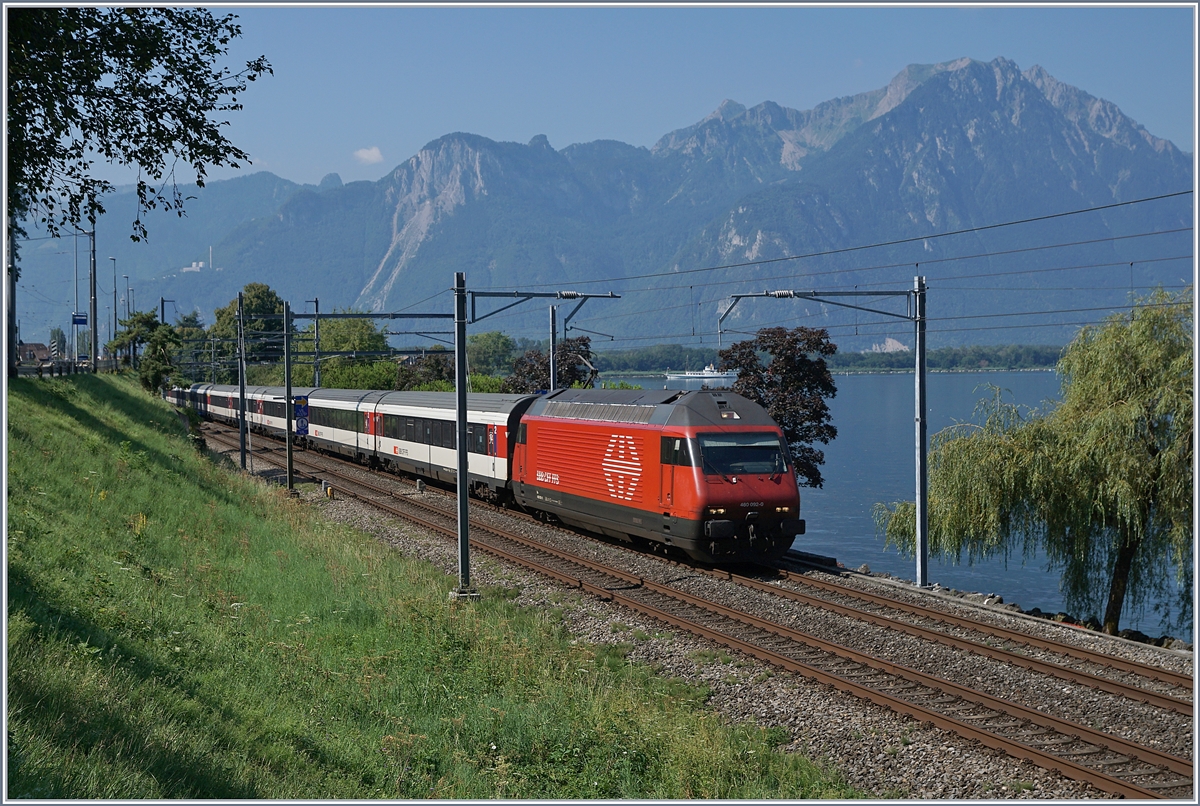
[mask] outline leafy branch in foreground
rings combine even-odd
[[[1116,635],[1126,603],[1141,604],[1151,593],[1167,591],[1175,568],[1182,622],[1190,615],[1192,582],[1193,399],[1192,316],[1190,290],[1174,298],[1161,290],[1138,303],[1129,314],[1114,315],[1102,326],[1084,328],[1065,350],[1057,368],[1062,380],[1062,403],[1047,412],[1025,412],[1001,400],[1000,390],[981,404],[982,424],[958,424],[935,435],[931,441],[929,484],[930,551],[946,557],[975,559],[1043,549],[1052,568],[1060,569],[1067,605],[1084,612],[1103,612],[1103,630]],[[875,516],[888,541],[911,553],[915,545],[913,503],[876,506]]]
[[[95,161],[137,167],[138,208],[131,238],[136,241],[147,237],[141,214],[159,206],[183,215],[184,198],[176,183],[175,166],[181,160],[195,173],[197,186],[203,187],[207,166],[238,165],[249,156],[220,133],[228,122],[210,117],[242,109],[237,95],[262,74],[274,72],[264,56],[252,60],[236,72],[215,63],[228,54],[230,42],[242,33],[234,14],[218,18],[202,8],[159,8],[15,7],[7,9],[8,59],[7,112],[8,136],[7,193],[14,213],[10,218],[10,235],[20,232],[20,219],[33,216],[52,235],[105,212],[100,197],[114,188],[111,183],[92,174]]]

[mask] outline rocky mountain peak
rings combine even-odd
[[[714,112],[707,117],[701,122],[705,122],[716,119],[724,121],[728,121],[743,114],[746,110],[745,106],[735,101],[728,99],[724,99]]]
[[[1023,78],[1035,86],[1055,108],[1077,127],[1081,134],[1089,133],[1114,142],[1126,147],[1134,147],[1141,141],[1157,151],[1174,148],[1174,144],[1152,135],[1142,126],[1127,116],[1113,103],[1093,96],[1078,88],[1060,81],[1039,65],[1034,65],[1022,74]]]
[[[321,180],[321,193],[295,193],[278,183],[257,191],[256,206],[246,203],[246,221],[222,243],[219,232],[202,236],[230,257],[227,281],[270,268],[281,292],[297,296],[320,284],[343,295],[335,303],[382,311],[444,290],[448,271],[466,270],[474,287],[535,285],[567,277],[620,277],[677,265],[702,265],[802,253],[979,223],[1020,218],[1032,209],[1063,210],[1115,199],[1142,197],[1191,186],[1191,159],[1123,115],[1116,106],[1059,81],[1039,65],[1022,72],[1012,61],[961,59],[935,64],[912,64],[897,73],[887,85],[798,111],[768,100],[750,108],[727,98],[702,120],[664,135],[651,150],[612,141],[573,144],[557,152],[543,133],[522,144],[457,131],[432,141],[378,182],[341,184],[333,175]],[[158,293],[179,299],[198,291],[164,286]]]

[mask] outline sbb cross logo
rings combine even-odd
[[[642,473],[640,458],[632,436],[622,435],[611,435],[602,463],[602,467],[610,496],[617,499],[632,500]]]

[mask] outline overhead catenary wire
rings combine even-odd
[[[1075,210],[1049,214],[1011,221],[913,237],[787,256],[675,271],[649,273],[629,276],[624,280],[684,275],[761,265],[848,253],[877,248],[882,248],[926,241],[959,235],[986,231],[1061,218],[1183,196],[1193,194],[1193,189]],[[584,285],[604,282],[611,283],[611,279],[577,280],[574,285]],[[511,289],[516,286],[495,286],[495,290]]]
[[[1053,244],[939,258],[922,258],[921,264],[926,265],[1034,252],[1137,238],[1141,238],[1192,231],[1191,226],[1173,229]],[[848,268],[839,268],[801,274],[791,273],[755,278],[753,282],[766,282],[802,278],[811,278],[844,274],[848,272],[863,272],[905,268],[913,265],[912,260]],[[701,288],[734,285],[747,281],[741,278],[730,280],[721,280],[705,283],[692,282],[686,285],[652,286],[641,288],[623,289],[623,293],[656,292],[692,287]],[[901,281],[886,281],[882,284],[896,284]],[[1129,261],[1121,261],[1119,265],[1126,265]],[[616,281],[639,278],[620,278]],[[738,264],[737,267],[755,264]]]

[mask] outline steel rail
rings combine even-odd
[[[1192,676],[1099,653],[1052,639],[1034,636],[997,625],[981,625],[977,622],[957,617],[938,610],[881,596],[877,597],[847,586],[790,572],[785,569],[770,568],[772,572],[779,574],[788,581],[869,602],[885,601],[887,607],[907,612],[911,614],[978,631],[986,632],[994,637],[1002,638],[1071,657],[1191,690],[1195,681]]]
[[[749,588],[880,626],[960,650],[977,654],[1091,688],[1096,689],[1192,717],[1194,712],[1192,702],[1092,674],[1053,663],[991,647],[984,644],[904,622],[859,608],[840,604],[724,570],[696,568],[698,572],[715,578],[728,580]],[[972,630],[980,631],[975,626],[959,625]],[[864,602],[863,596],[853,597]],[[887,600],[889,608],[892,600]]]

